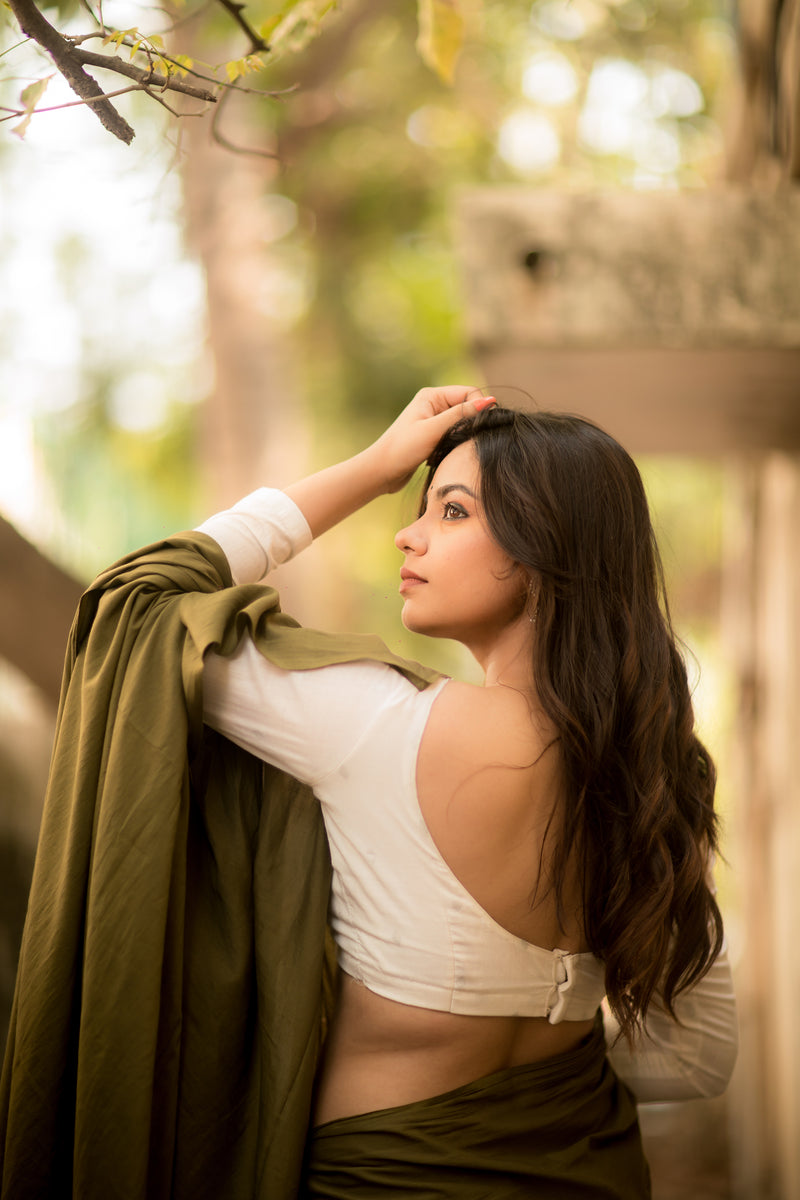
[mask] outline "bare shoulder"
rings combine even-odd
[[[527,896],[531,881],[531,862],[536,863],[553,809],[562,790],[562,766],[556,731],[524,694],[507,687],[482,688],[450,681],[436,698],[419,749],[417,761],[417,792],[422,813],[442,856],[461,881],[495,917],[504,910],[496,894],[500,878],[507,880],[503,887],[513,890],[514,881],[524,880]]]
[[[432,748],[447,753],[448,749],[456,753],[463,764],[486,765],[490,762],[519,769],[532,766],[557,737],[555,726],[531,701],[529,697],[517,689],[505,686],[483,687],[451,680],[442,690],[433,707],[425,737]]]

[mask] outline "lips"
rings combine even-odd
[[[409,569],[404,567],[400,572],[401,581],[399,590],[401,594],[412,589],[418,585],[428,582]]]

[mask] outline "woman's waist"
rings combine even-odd
[[[380,996],[342,972],[339,1001],[326,1048],[315,1119],[318,1123],[350,1115],[427,1099],[501,1070],[542,1061],[574,1049],[593,1031],[595,1019],[562,1022],[555,1026],[542,1017],[467,1016],[409,1005]]]

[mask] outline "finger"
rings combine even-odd
[[[428,418],[425,424],[429,435],[433,435],[437,440],[442,436],[455,424],[462,419],[471,417],[488,407],[497,403],[494,397],[484,397],[479,394],[475,395],[475,389],[470,389],[474,398],[455,403],[450,407]]]
[[[465,388],[459,385],[438,390],[446,395],[442,396],[449,408],[460,406],[462,416],[469,416],[481,411],[488,407],[497,403],[496,399],[492,396],[488,397],[483,396],[481,390],[475,387]]]
[[[425,388],[416,396],[432,416],[440,415],[455,407],[464,404],[472,396],[481,394],[475,386],[455,385],[447,385],[436,388]]]
[[[468,395],[459,400],[454,397],[448,398],[451,406],[439,411],[436,417],[444,419],[447,424],[452,423],[463,418],[471,417],[489,407],[498,404],[494,396],[485,397],[476,388],[471,388]]]

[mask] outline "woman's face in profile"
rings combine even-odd
[[[495,636],[522,615],[527,597],[524,575],[491,537],[480,506],[480,470],[473,440],[457,446],[438,466],[426,496],[424,512],[416,521],[398,532],[394,542],[406,557],[401,573],[400,592],[404,599],[402,622],[410,631],[458,640],[469,646]]]

